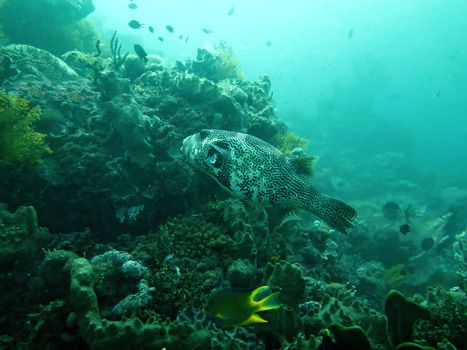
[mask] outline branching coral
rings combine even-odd
[[[41,118],[41,110],[37,107],[31,108],[27,100],[15,96],[11,96],[0,90],[0,161],[7,163],[37,163],[41,161],[41,156],[45,153],[51,152],[50,149],[44,142],[45,135],[35,131],[32,126],[33,122]]]

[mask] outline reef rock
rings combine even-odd
[[[59,84],[65,81],[78,79],[78,74],[63,61],[59,58],[46,51],[29,45],[17,44],[0,48],[0,61],[4,57],[9,57],[12,62],[13,67],[18,70],[18,74],[14,78],[16,84],[19,81],[38,81],[47,82],[51,84]]]

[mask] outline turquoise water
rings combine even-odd
[[[117,28],[120,35],[143,44],[148,52],[162,53],[172,59],[192,57],[198,47],[210,47],[224,39],[233,48],[247,77],[254,80],[264,73],[271,77],[277,114],[289,123],[294,131],[310,139],[311,145],[322,137],[319,128],[332,128],[332,112],[342,115],[347,120],[349,141],[344,143],[336,137],[332,140],[336,147],[349,147],[350,140],[364,138],[369,150],[375,146],[407,153],[413,163],[423,171],[459,183],[466,178],[467,133],[465,92],[467,88],[467,59],[465,43],[467,4],[463,0],[443,1],[369,1],[219,1],[138,1],[138,8],[134,10],[127,8],[127,1],[109,2],[95,0],[96,10],[92,16],[103,29],[109,33]],[[133,18],[156,28],[156,34],[161,33],[167,40],[161,44],[145,29],[134,31],[125,24]],[[173,39],[164,28],[167,23],[175,27],[176,34],[190,35],[188,43]],[[208,28],[214,31],[213,35],[206,35],[200,28]],[[228,12],[233,6],[234,12],[228,17]]]
[[[467,289],[467,0],[366,0],[269,0],[0,0],[0,305],[0,349],[89,349],[408,350],[465,350]]]

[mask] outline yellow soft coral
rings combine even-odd
[[[296,134],[289,132],[284,132],[278,134],[275,138],[275,146],[280,150],[287,156],[291,157],[294,149],[297,148],[301,148],[304,150],[307,148],[308,144],[307,140],[304,139]]]
[[[33,122],[41,118],[41,112],[39,107],[31,108],[27,100],[14,96],[9,95],[3,91],[0,91],[0,162],[9,164],[20,163],[40,163],[42,154],[51,152],[50,148],[44,142],[45,135],[35,131],[32,126]]]

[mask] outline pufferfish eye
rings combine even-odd
[[[212,167],[216,168],[220,168],[220,167],[222,163],[222,157],[218,150],[214,149],[216,148],[211,147],[208,151],[207,154],[207,161]]]

